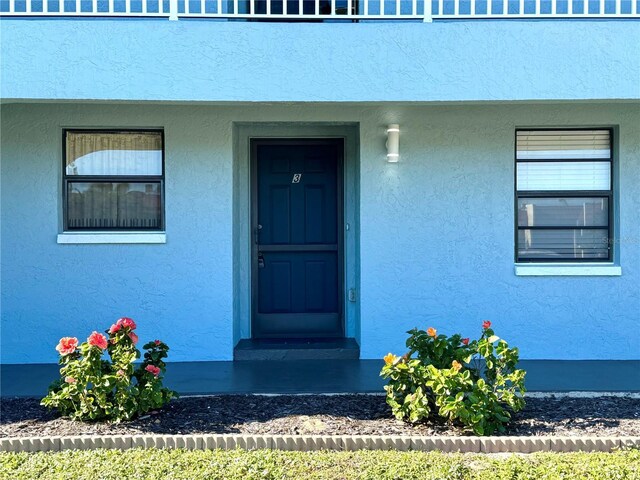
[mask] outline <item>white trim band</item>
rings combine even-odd
[[[523,453],[546,452],[609,452],[622,448],[640,448],[640,437],[613,437],[579,436],[575,437],[529,436],[516,437],[512,436],[462,437],[456,436],[338,435],[271,435],[198,434],[194,435],[119,435],[55,437],[12,437],[0,439],[0,452],[30,452],[75,450],[148,448],[167,449],[210,450],[219,449],[228,450],[241,449],[248,450],[263,449],[297,451],[333,450],[338,451],[370,450],[429,451],[472,453]]]
[[[57,235],[57,244],[166,244],[166,233],[131,232],[103,233],[73,233],[66,232]]]
[[[612,264],[602,264],[596,263],[592,264],[540,263],[535,264],[515,264],[515,274],[518,276],[622,276],[622,271],[621,266]]]

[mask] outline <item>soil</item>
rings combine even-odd
[[[103,435],[132,434],[209,434],[366,435],[470,435],[458,427],[437,423],[411,424],[394,419],[382,395],[297,395],[269,396],[247,395],[222,395],[206,397],[187,397],[174,400],[162,410],[151,412],[133,421],[117,423],[100,422],[86,423],[63,418],[39,405],[39,399],[11,398],[0,398],[0,437]],[[525,409],[514,415],[504,435],[525,436],[533,435],[574,436],[640,436],[640,398],[604,397],[592,398],[528,398]]]

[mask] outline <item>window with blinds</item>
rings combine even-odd
[[[612,213],[612,152],[611,131],[607,129],[591,129],[587,130],[517,130],[516,135],[516,186],[517,216],[516,223],[517,235],[516,260],[520,262],[590,262],[611,260]]]
[[[110,131],[66,130],[64,134],[64,149],[65,155],[63,168],[64,188],[64,216],[65,230],[118,231],[163,231],[163,187],[164,181],[163,154],[163,131]]]

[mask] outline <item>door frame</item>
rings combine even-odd
[[[338,283],[337,288],[338,302],[338,312],[340,324],[340,331],[333,335],[321,334],[289,334],[285,338],[345,338],[344,293],[344,274],[345,270],[344,259],[344,192],[345,140],[341,138],[295,137],[272,137],[270,138],[249,138],[250,154],[251,212],[250,233],[251,255],[250,259],[251,269],[251,338],[283,338],[282,335],[265,333],[260,331],[257,324],[258,295],[259,291],[257,258],[258,248],[255,238],[258,222],[258,165],[257,150],[260,145],[281,145],[294,146],[335,144],[338,148],[336,187],[336,216],[337,228],[338,264],[337,269]],[[300,313],[300,317],[305,315]]]
[[[240,340],[252,338],[251,323],[251,206],[250,139],[289,138],[343,139],[345,148],[344,157],[344,199],[343,212],[345,225],[344,240],[344,281],[341,301],[343,308],[343,323],[346,337],[355,339],[359,344],[361,335],[360,310],[360,215],[359,211],[360,197],[360,137],[359,124],[355,122],[328,121],[322,122],[302,122],[297,119],[288,121],[275,122],[245,121],[232,123],[232,198],[228,208],[232,219],[231,224],[219,228],[228,228],[233,252],[232,259],[226,264],[233,282],[233,320],[230,331],[226,330],[227,320],[213,315],[213,328],[224,328],[236,346]]]

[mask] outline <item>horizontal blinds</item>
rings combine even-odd
[[[517,132],[516,145],[516,184],[518,199],[517,226],[518,234],[517,257],[520,261],[606,260],[610,258],[610,199],[612,187],[611,169],[612,163],[610,130],[602,129],[588,130],[522,130]]]
[[[570,130],[562,131],[517,131],[517,160],[555,159],[559,160],[580,159],[611,159],[610,138],[610,132],[606,130],[584,130],[574,131]]]
[[[518,257],[522,260],[533,259],[546,260],[593,259],[607,259],[609,254],[608,235],[607,230],[597,229],[585,229],[575,230],[571,229],[541,230],[524,229],[518,231]]]
[[[588,197],[578,198],[564,197],[524,198],[520,197],[518,201],[518,227],[525,227],[608,227],[608,217],[609,201],[608,197]]]
[[[521,191],[588,190],[610,190],[610,162],[598,162],[518,162],[517,169],[517,189]]]
[[[609,130],[565,130],[543,131],[525,130],[517,132],[516,144],[517,176],[517,190],[522,191],[605,191],[611,189],[611,140]]]

